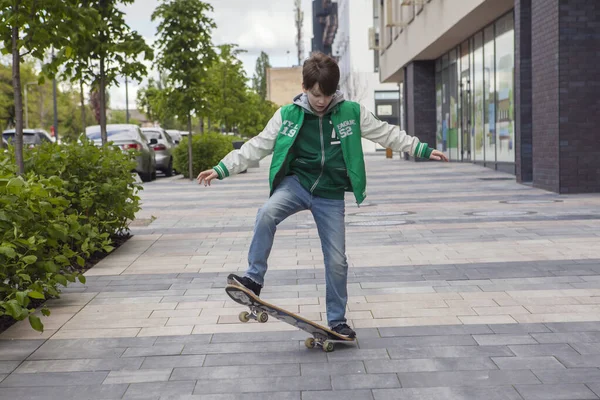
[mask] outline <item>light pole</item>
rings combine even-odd
[[[58,120],[57,99],[57,86],[56,77],[54,77],[53,80],[53,99],[54,127],[54,138],[56,143],[58,143],[59,136],[58,129]],[[55,56],[54,52],[54,48],[52,48],[52,60],[54,60]]]
[[[126,103],[126,124],[129,124],[129,108],[128,103],[129,99],[128,92],[128,78],[129,77],[125,76],[125,85]]]
[[[29,127],[28,108],[28,86],[30,85],[37,84],[37,82],[27,82],[29,83],[25,83],[24,97],[25,107],[25,128],[28,129]]]

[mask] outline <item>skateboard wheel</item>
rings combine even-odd
[[[314,348],[316,345],[315,339],[313,338],[307,338],[305,341],[305,346],[310,349]]]
[[[267,313],[263,312],[259,312],[257,315],[257,318],[258,322],[262,323],[266,323],[268,321],[268,317],[269,317]]]
[[[239,320],[244,323],[249,322],[250,318],[250,314],[246,311],[242,312],[241,312],[238,317],[239,317]]]
[[[323,350],[326,352],[332,352],[334,349],[334,343],[329,341],[325,341],[323,344]]]

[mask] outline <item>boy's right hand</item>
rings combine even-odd
[[[202,171],[198,176],[197,178],[198,184],[202,184],[204,181],[204,186],[210,186],[210,182],[214,179],[218,179],[218,175],[217,173],[214,169],[210,169],[208,170]]]

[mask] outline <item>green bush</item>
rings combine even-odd
[[[192,164],[194,177],[204,170],[209,169],[216,165],[219,161],[233,149],[232,141],[232,137],[219,134],[205,134],[201,135],[192,135],[192,145],[193,159]],[[189,178],[188,157],[188,138],[184,137],[177,147],[174,150],[174,168],[182,173],[184,177]]]
[[[134,218],[135,213],[139,208],[138,188],[131,173],[132,162],[131,156],[115,150],[111,147],[101,148],[86,143],[59,146],[50,144],[25,151],[26,173],[24,177],[17,177],[12,151],[0,155],[0,316],[9,316],[17,320],[28,318],[33,328],[42,331],[43,325],[38,317],[32,314],[32,299],[39,301],[60,295],[60,287],[79,279],[83,284],[85,280],[78,270],[92,254],[101,251],[112,252],[111,236],[127,230],[127,221]],[[42,313],[49,316],[49,310],[43,307]]]

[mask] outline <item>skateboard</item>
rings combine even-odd
[[[262,323],[267,322],[270,316],[296,327],[312,335],[305,340],[305,347],[310,348],[321,347],[325,352],[329,352],[333,351],[337,342],[355,342],[355,338],[346,338],[327,328],[293,313],[271,304],[259,298],[246,288],[234,283],[229,283],[225,289],[226,293],[236,302],[249,307],[251,312],[244,311],[239,314],[239,320],[245,323],[252,319]]]

